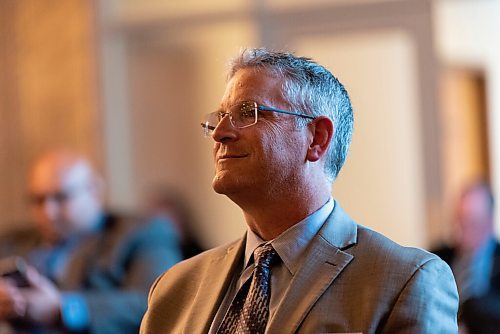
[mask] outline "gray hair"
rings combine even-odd
[[[293,110],[314,116],[326,116],[333,120],[334,126],[334,132],[331,144],[328,151],[325,166],[325,173],[332,181],[336,178],[346,159],[352,135],[353,123],[353,115],[351,103],[346,89],[331,72],[311,59],[304,57],[298,57],[290,53],[276,52],[261,48],[242,50],[239,56],[232,60],[229,72],[229,80],[238,70],[251,67],[259,70],[263,70],[276,77],[282,79],[282,90],[284,97],[288,102]],[[299,124],[306,124],[304,118],[297,118]]]

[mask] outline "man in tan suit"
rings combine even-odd
[[[173,267],[157,280],[150,292],[148,309],[141,326],[141,333],[347,333],[457,333],[458,297],[455,282],[448,266],[436,256],[419,249],[402,247],[370,229],[355,223],[331,197],[331,186],[345,160],[351,138],[353,119],[350,100],[344,87],[328,70],[309,59],[262,49],[244,50],[233,62],[226,90],[219,109],[206,117],[202,127],[214,140],[215,174],[212,185],[217,193],[225,194],[242,209],[248,228],[244,237],[236,242],[213,249]]]

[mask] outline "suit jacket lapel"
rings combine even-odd
[[[212,259],[200,285],[199,293],[190,314],[190,319],[186,322],[185,333],[208,333],[212,322],[230,284],[234,273],[240,262],[245,246],[245,238],[242,239],[229,247],[224,255]]]
[[[96,235],[82,241],[72,253],[69,257],[67,267],[64,274],[64,278],[59,281],[60,287],[61,289],[70,290],[74,290],[83,289],[85,282],[93,272],[89,272],[89,265],[90,261],[94,261],[98,253],[98,248],[101,237]]]
[[[294,333],[307,315],[311,308],[353,258],[351,254],[342,251],[356,242],[357,226],[336,202],[334,210],[317,235],[313,239],[307,250],[301,267],[293,278],[268,327],[267,333]]]
[[[95,232],[84,236],[80,236],[75,246],[68,252],[67,266],[65,270],[63,278],[58,281],[60,288],[66,290],[78,290],[84,288],[86,284],[92,284],[93,279],[99,279],[99,275],[103,274],[110,270],[113,266],[113,261],[112,257],[115,252],[113,248],[117,245],[110,241],[121,236],[118,229],[115,228],[117,221],[116,217],[107,215],[102,218],[103,220],[101,228]]]

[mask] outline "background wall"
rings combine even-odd
[[[56,3],[46,0],[0,0],[0,115],[4,121],[0,126],[0,175],[3,187],[0,191],[0,231],[28,218],[25,196],[25,173],[33,157],[53,145],[68,145],[84,151],[94,159],[108,181],[108,202],[111,207],[122,209],[140,209],[145,191],[155,184],[169,184],[180,190],[188,199],[199,224],[198,233],[208,247],[240,237],[245,227],[241,211],[226,198],[213,192],[210,185],[213,173],[210,139],[203,138],[199,122],[202,114],[213,110],[218,104],[224,89],[227,61],[243,46],[263,46],[294,51],[314,58],[331,69],[347,87],[353,100],[356,121],[353,145],[346,165],[334,187],[334,195],[355,219],[407,245],[426,246],[448,236],[453,200],[461,184],[477,174],[465,168],[450,181],[450,153],[449,118],[456,119],[457,114],[439,100],[445,70],[451,67],[478,72],[485,76],[488,123],[487,169],[496,189],[500,189],[497,173],[500,154],[499,110],[500,47],[494,41],[500,33],[500,25],[495,17],[500,5],[499,0],[310,0],[167,1],[163,0],[74,0]]]

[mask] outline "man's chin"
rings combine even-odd
[[[212,183],[212,187],[216,193],[221,194],[226,194],[227,192],[227,185],[223,182],[214,178],[213,182]]]
[[[229,175],[223,174],[224,173],[216,174],[212,182],[212,186],[215,192],[221,194],[227,195],[237,190],[238,186],[238,181],[233,178]]]

